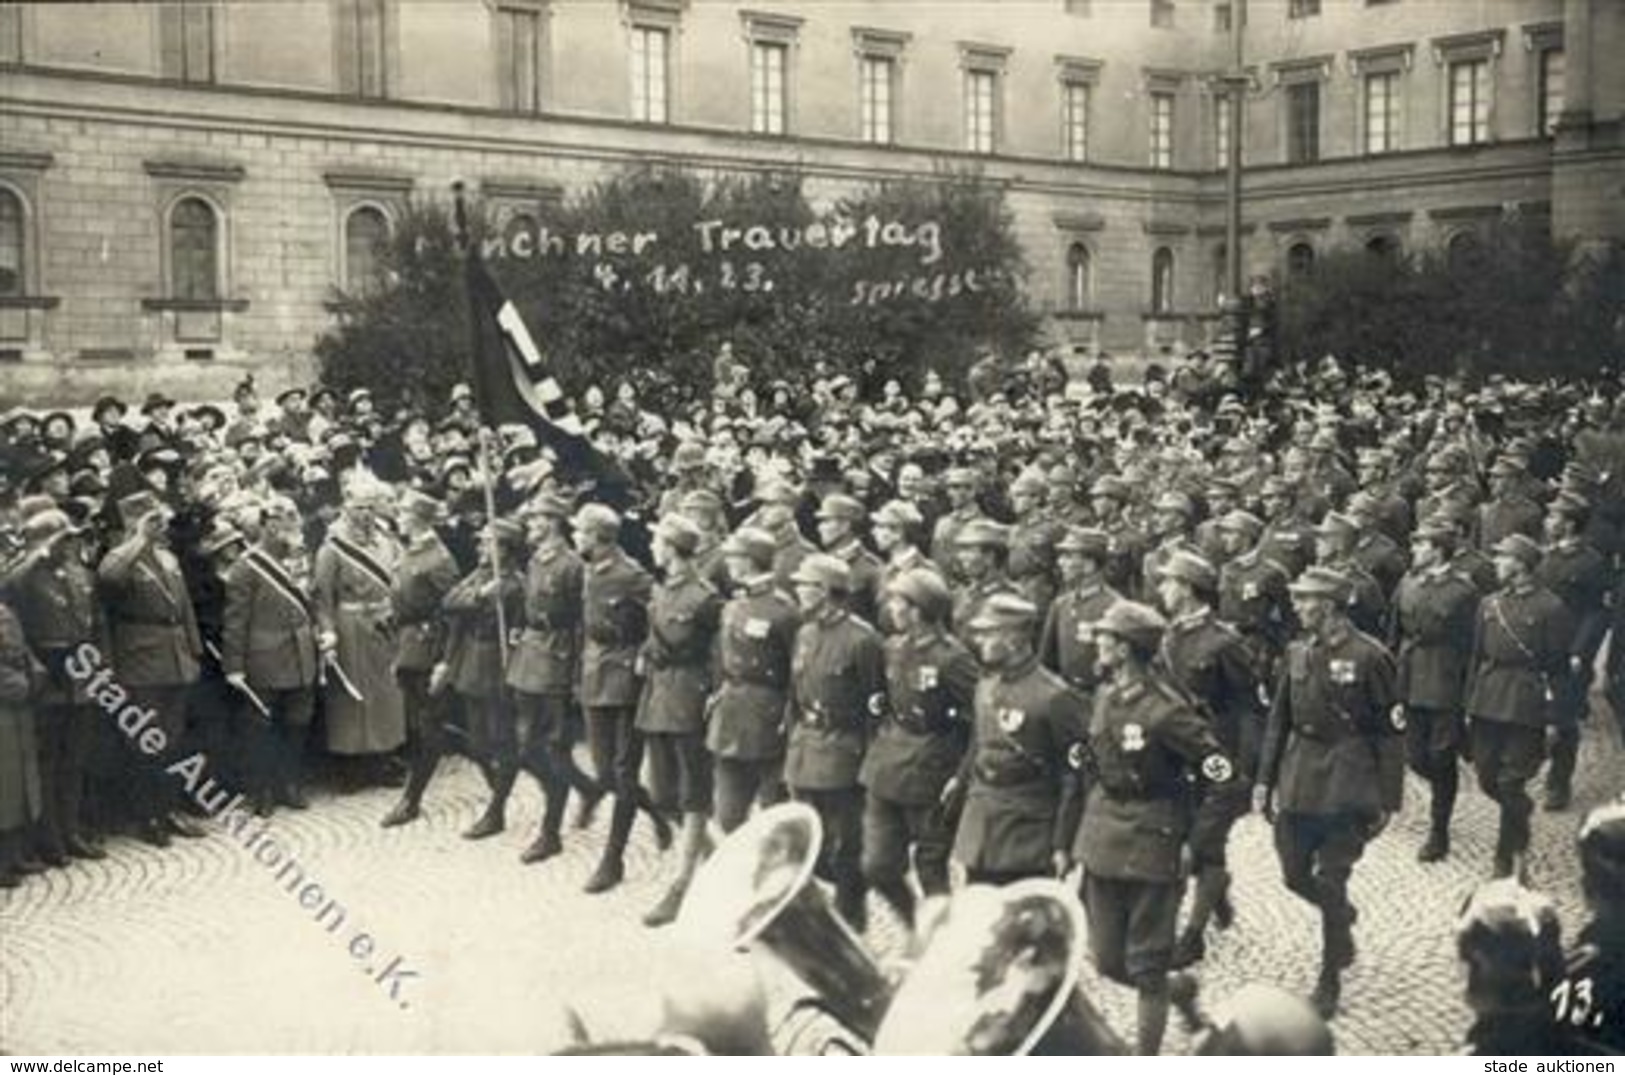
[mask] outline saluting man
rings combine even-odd
[[[1336,571],[1315,565],[1292,584],[1291,593],[1304,636],[1290,644],[1268,722],[1254,795],[1255,804],[1275,826],[1275,842],[1286,888],[1318,909],[1322,920],[1322,958],[1312,1001],[1326,1019],[1336,1012],[1341,993],[1341,975],[1355,957],[1352,927],[1357,913],[1348,896],[1349,878],[1367,843],[1381,832],[1402,800],[1404,710],[1397,705],[1393,659],[1379,642],[1355,629],[1347,618],[1350,582]]]
[[[251,763],[255,786],[249,789],[262,809],[272,802],[294,809],[305,809],[303,762],[314,711],[320,656],[316,634],[316,612],[309,590],[301,517],[292,501],[276,496],[263,504],[258,539],[224,573],[225,599],[221,636],[222,665],[227,683],[256,711],[266,734],[257,737],[266,750],[258,765]]]
[[[958,770],[968,744],[978,670],[973,655],[946,629],[952,594],[933,566],[910,569],[893,578],[887,590],[887,618],[897,626],[897,633],[885,642],[888,711],[864,759],[860,778],[867,791],[863,830],[863,873],[870,886],[890,902],[905,921],[913,922],[915,902],[907,881],[911,847],[921,892],[928,897],[949,892],[948,860],[952,836],[951,808],[941,802],[943,790]]]
[[[1087,794],[1071,855],[1084,866],[1082,895],[1089,914],[1089,934],[1096,964],[1102,975],[1138,990],[1138,1055],[1158,1054],[1168,1018],[1168,979],[1183,883],[1181,860],[1191,821],[1190,784],[1198,775],[1218,790],[1235,782],[1234,767],[1208,725],[1185,696],[1151,671],[1167,624],[1153,608],[1124,600],[1111,607],[1096,628],[1099,659],[1109,678],[1096,699],[1085,748],[1073,752]]]
[[[857,930],[866,928],[865,886],[861,866],[861,830],[864,799],[858,776],[871,729],[887,712],[885,657],[879,634],[846,609],[853,582],[847,563],[827,554],[813,554],[802,561],[792,579],[802,620],[796,639],[791,676],[785,779],[793,797],[813,804],[823,821],[826,841],[821,869],[835,886],[837,911]]]
[[[1072,832],[1061,816],[1063,801],[1073,792],[1087,723],[1085,699],[1056,674],[1039,664],[1034,644],[1038,609],[1017,594],[1001,593],[990,597],[966,626],[985,671],[976,688],[972,742],[958,773],[943,792],[946,801],[963,791],[965,798],[954,845],[954,857],[965,867],[970,883],[1002,884],[1024,878],[1048,876],[1067,865]]]

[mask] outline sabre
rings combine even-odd
[[[268,721],[272,716],[270,709],[250,686],[245,682],[237,687]],[[211,641],[205,641],[204,645],[209,655],[223,667],[225,662],[219,648]]]
[[[342,689],[354,700],[358,702],[366,701],[364,697],[344,670],[333,654],[329,653],[324,656],[324,663],[336,676]]]

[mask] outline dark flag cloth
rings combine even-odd
[[[473,358],[477,401],[482,421],[492,427],[513,422],[532,428],[540,442],[555,451],[561,472],[594,483],[602,499],[614,500],[616,490],[628,489],[631,481],[622,469],[590,443],[518,312],[499,287],[474,244],[468,244],[466,275],[473,332]]]

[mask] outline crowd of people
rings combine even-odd
[[[1625,724],[1625,392],[1622,386],[1430,379],[1413,387],[1333,362],[1290,371],[1243,399],[1194,368],[1120,387],[1101,368],[1074,386],[1050,370],[1010,389],[983,373],[963,397],[932,374],[912,393],[892,380],[867,400],[849,378],[820,371],[806,386],[760,385],[724,362],[714,392],[685,402],[641,400],[633,385],[582,394],[571,417],[609,466],[584,473],[524,427],[482,428],[472,391],[458,385],[441,412],[381,410],[368,390],[288,389],[267,403],[247,380],[228,407],[100,398],[85,425],[67,411],[11,410],[0,421],[0,885],[106,852],[105,839],[132,835],[157,846],[204,834],[177,780],[123,742],[75,664],[93,643],[129,705],[149,709],[170,743],[199,746],[260,814],[302,808],[318,761],[337,787],[402,786],[385,827],[417,820],[441,758],[454,751],[477,762],[491,796],[469,839],[502,833],[519,775],[538,780],[546,807],[521,861],[541,864],[561,853],[572,792],[583,824],[608,800],[611,817],[589,893],[617,887],[633,825],[643,815],[673,862],[671,885],[645,922],[671,923],[710,847],[762,805],[793,796],[818,810],[826,836],[821,870],[840,914],[861,932],[875,895],[905,919],[956,883],[1076,877],[1099,971],[1139,993],[1137,1049],[1157,1052],[1168,1020],[1170,972],[1196,965],[1233,914],[1226,847],[1235,822],[1256,810],[1272,823],[1283,883],[1321,918],[1321,960],[1312,1003],[1330,1019],[1356,952],[1350,874],[1400,805],[1408,767],[1430,796],[1423,864],[1449,857],[1463,767],[1498,810],[1493,854],[1460,933],[1476,1020],[1468,1041],[1484,1051],[1578,1051],[1625,1048],[1625,806],[1601,806],[1585,821],[1577,848],[1594,914],[1565,963],[1549,902],[1523,886],[1533,810],[1569,811],[1580,741],[1610,717],[1588,713],[1594,685]]]

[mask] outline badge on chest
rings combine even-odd
[[[768,620],[756,617],[750,617],[745,620],[743,627],[743,634],[748,638],[759,640],[765,639],[769,636],[770,624]]]
[[[1025,725],[1026,715],[1022,709],[1006,708],[1000,710],[997,717],[999,727],[1006,734],[1015,734]]]
[[[1089,621],[1079,621],[1076,627],[1075,635],[1075,639],[1078,643],[1087,645],[1094,643],[1094,623]]]
[[[1255,600],[1259,598],[1260,594],[1260,588],[1258,583],[1254,581],[1248,581],[1243,584],[1242,589],[1242,596],[1244,600]]]
[[[918,669],[917,682],[917,689],[921,691],[928,691],[937,688],[939,684],[939,671],[937,667],[932,665],[923,665]]]
[[[1143,751],[1146,747],[1145,730],[1142,724],[1132,722],[1124,725],[1121,731],[1121,749],[1128,754],[1135,754]]]
[[[1357,666],[1355,660],[1344,658],[1334,658],[1329,661],[1328,669],[1331,682],[1338,685],[1347,686],[1355,684],[1357,680]]]

